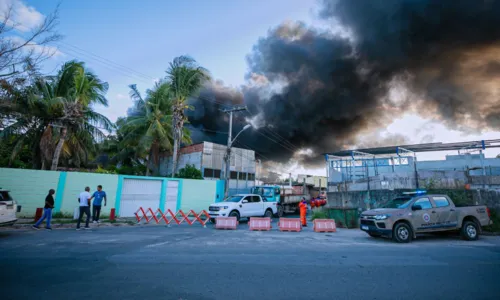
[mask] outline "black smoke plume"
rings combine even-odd
[[[206,140],[224,144],[227,140],[227,116],[219,110],[227,105],[246,104],[251,113],[239,113],[232,132],[238,132],[252,114],[259,129],[246,132],[240,136],[235,146],[256,150],[263,160],[286,162],[292,159],[309,166],[321,162],[321,153],[337,150],[355,144],[389,144],[402,141],[399,136],[393,141],[374,138],[362,141],[357,138],[389,124],[396,117],[407,111],[417,112],[426,117],[444,122],[448,127],[465,131],[477,131],[500,128],[500,0],[387,0],[379,1],[351,0],[323,1],[322,3],[321,18],[331,24],[331,29],[315,28],[299,22],[288,22],[271,29],[266,37],[259,39],[248,58],[249,69],[248,84],[236,89],[226,87],[221,83],[215,83],[202,92],[200,98],[192,100],[196,109],[189,117],[193,130],[193,139],[197,142]],[[398,85],[405,96],[396,100],[388,96],[388,92]],[[311,149],[315,155],[298,155],[296,149]],[[339,27],[345,34],[337,34]]]

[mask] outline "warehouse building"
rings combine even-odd
[[[178,164],[178,170],[189,164],[194,166],[201,171],[205,180],[217,180],[224,179],[224,172],[225,168],[224,161],[224,157],[227,146],[209,142],[203,142],[181,148]],[[246,149],[232,147],[231,150],[230,171],[231,169],[230,177],[229,194],[248,192],[255,184],[256,163],[254,151]],[[160,160],[160,174],[167,177],[172,167],[172,156],[164,157]]]
[[[353,190],[363,190],[405,188],[418,188],[430,182],[439,182],[443,188],[463,188],[465,184],[474,184],[473,177],[500,176],[500,158],[486,158],[483,149],[500,147],[500,140],[488,140],[486,141],[478,141],[454,143],[439,143],[373,148],[358,150],[351,150],[334,152],[326,155],[327,161],[328,183],[328,191]],[[417,161],[415,153],[419,152],[446,151],[457,150],[458,155],[447,155],[445,160]]]

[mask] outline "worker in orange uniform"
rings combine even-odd
[[[306,215],[307,211],[307,204],[305,198],[303,198],[299,205],[300,211],[300,217],[302,225],[302,226],[307,227]]]

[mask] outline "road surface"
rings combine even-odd
[[[371,238],[357,230],[343,230],[330,234],[313,233],[310,227],[301,233],[267,232],[249,232],[245,223],[236,231],[218,231],[210,227],[180,225],[168,228],[164,226],[109,227],[83,231],[68,229],[48,231],[13,230],[0,232],[0,276],[2,299],[181,299],[185,300],[218,299],[470,299],[500,299],[500,237],[483,237],[477,242],[467,242],[454,237],[424,237],[409,244],[396,244],[388,240]]]

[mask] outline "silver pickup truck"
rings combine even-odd
[[[460,231],[462,237],[467,240],[477,240],[483,227],[492,224],[490,217],[490,210],[485,206],[474,206],[456,207],[452,200],[446,195],[418,195],[420,196],[410,197],[405,203],[390,203],[384,208],[379,208],[363,212],[360,217],[360,229],[366,232],[373,237],[389,237],[400,243],[407,243],[414,239],[418,233],[429,233],[447,231]],[[398,198],[394,200],[402,200]]]

